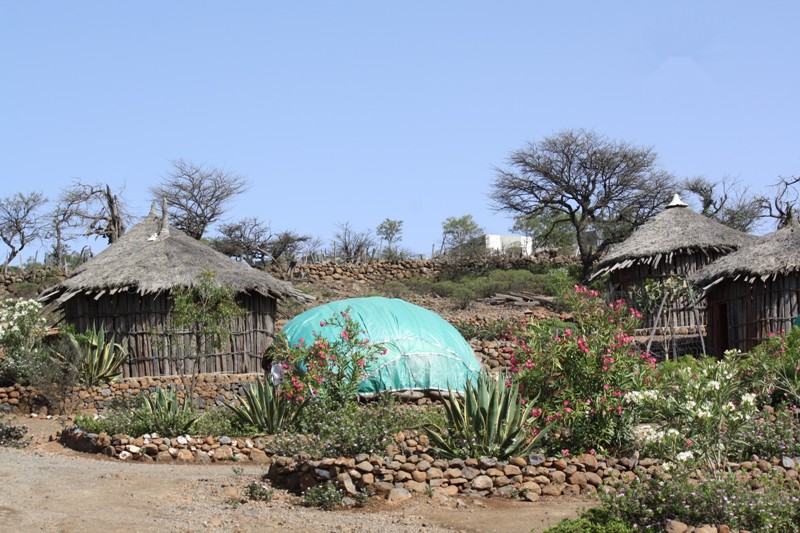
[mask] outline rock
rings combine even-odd
[[[694,529],[694,533],[718,533],[718,529],[716,527],[708,525],[703,525],[699,527]]]
[[[783,468],[790,469],[794,469],[795,467],[795,462],[793,458],[788,457],[784,456],[781,460],[781,465]]]
[[[118,458],[119,460],[126,461],[131,459],[132,455],[129,451],[123,450],[123,451],[119,453]]]
[[[194,463],[194,456],[190,450],[184,448],[179,450],[175,458],[177,462],[184,463]]]
[[[511,477],[522,474],[522,471],[519,466],[510,464],[509,465],[505,465],[502,469],[504,475]]]
[[[394,488],[393,484],[386,482],[380,481],[372,484],[372,489],[376,495],[386,495]]]
[[[387,495],[386,500],[390,503],[399,503],[407,500],[412,497],[411,493],[407,490],[403,488],[392,488]]]
[[[582,472],[574,472],[569,478],[570,484],[575,485],[582,487],[586,486],[588,482],[586,473]]]
[[[446,496],[451,497],[457,496],[459,492],[457,486],[449,485],[451,486],[443,486],[437,487],[433,489],[434,494],[438,494]]]
[[[166,450],[162,450],[157,453],[156,457],[156,461],[159,462],[172,462],[173,459],[171,454]]]
[[[214,451],[214,455],[213,456],[215,461],[233,460],[233,450],[230,446],[226,445],[222,445]],[[221,437],[220,441],[223,439]]]
[[[549,496],[561,496],[565,489],[566,485],[565,483],[551,483],[546,485],[541,488],[541,494]]]
[[[532,491],[526,491],[523,496],[523,499],[530,502],[534,502],[539,501],[540,497],[539,493],[536,493]]]
[[[672,520],[667,523],[665,530],[665,533],[685,533],[690,527],[686,524],[677,520]]]
[[[412,492],[423,493],[427,491],[430,487],[425,483],[412,480],[404,482],[404,488]]]
[[[360,462],[355,466],[356,469],[362,472],[372,472],[374,468],[372,464],[369,461],[365,460]]]
[[[493,486],[493,481],[489,476],[485,475],[480,475],[471,480],[471,487],[475,490],[490,490]]]
[[[342,473],[337,476],[337,481],[342,488],[344,489],[346,493],[350,495],[354,495],[358,494],[358,490],[352,480],[350,476],[346,473]]]
[[[268,462],[269,458],[264,451],[257,448],[252,448],[250,452],[250,459],[252,463],[257,464],[264,464]]]
[[[509,498],[517,492],[516,488],[512,485],[506,485],[499,488],[496,493],[499,496]]]
[[[583,464],[587,472],[596,472],[598,468],[598,462],[596,456],[591,454],[582,454],[577,458],[577,462]]]
[[[480,470],[469,466],[465,466],[465,467],[461,469],[461,475],[455,477],[463,477],[467,479],[467,480],[471,480],[480,475]]]

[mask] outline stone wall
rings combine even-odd
[[[578,263],[576,258],[559,255],[556,250],[546,250],[527,257],[511,257],[490,255],[473,258],[453,258],[426,260],[373,261],[359,264],[328,262],[298,265],[290,271],[275,271],[271,273],[277,277],[288,280],[303,280],[329,282],[340,281],[356,281],[380,284],[395,280],[409,279],[416,277],[435,278],[443,273],[459,274],[488,271],[494,269],[525,269],[535,265],[573,265]]]
[[[179,389],[179,396],[182,397],[181,380],[178,376],[128,378],[116,383],[90,387],[74,387],[66,395],[63,405],[50,405],[45,397],[32,387],[14,385],[0,389],[0,413],[5,412],[52,414],[59,412],[92,414],[101,412],[108,406],[110,401],[116,398],[131,397],[143,392],[147,393],[154,392],[159,387],[165,388],[173,384]],[[262,375],[261,374],[202,374],[198,376],[195,391],[195,407],[202,410],[232,401],[243,392],[243,386],[254,381]]]

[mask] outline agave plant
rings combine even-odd
[[[244,388],[244,395],[239,395],[239,405],[225,404],[242,423],[253,426],[268,434],[273,434],[292,425],[297,419],[307,401],[299,402],[282,397],[277,393],[271,380],[266,377]]]
[[[158,434],[163,437],[172,437],[188,434],[199,417],[188,401],[181,403],[174,385],[170,385],[167,389],[157,388],[152,395],[146,395],[144,405],[135,415],[148,427],[150,431]]]
[[[118,380],[122,376],[121,366],[127,357],[127,353],[123,346],[115,342],[113,334],[107,342],[105,328],[101,325],[98,330],[94,325],[81,336],[70,333],[66,335],[66,341],[69,348],[75,355],[71,358],[57,352],[58,357],[65,361],[71,361],[77,372],[79,382],[86,386],[93,386]]]
[[[505,377],[501,375],[498,380],[483,372],[476,381],[467,383],[463,399],[451,390],[444,402],[446,420],[446,429],[434,424],[425,427],[434,447],[443,457],[494,457],[501,459],[528,454],[545,434],[546,429],[540,432],[534,437],[531,432],[531,406],[526,407],[520,400],[518,389],[507,385]]]

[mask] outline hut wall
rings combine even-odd
[[[143,296],[132,292],[121,292],[111,295],[105,294],[97,298],[84,294],[76,295],[65,303],[65,319],[81,332],[95,325],[115,334],[115,340],[128,349],[128,357],[124,367],[124,377],[135,377],[172,375],[192,372],[196,337],[188,331],[174,331],[170,323],[169,297],[165,294]],[[245,315],[234,320],[231,326],[231,336],[217,348],[204,348],[212,353],[199,359],[196,370],[203,373],[245,373],[262,371],[263,352],[269,347],[274,337],[276,301],[258,294],[241,294],[236,298],[246,311]]]
[[[774,333],[790,330],[794,320],[800,313],[800,275],[794,273],[764,282],[759,280],[752,283],[742,280],[724,282],[712,288],[707,297],[710,309],[724,306],[726,314],[720,317],[725,323],[711,323],[710,334],[713,343],[721,347],[714,352],[718,352],[722,349],[737,349],[745,353]],[[714,355],[720,356],[721,352]]]
[[[698,251],[691,254],[666,254],[652,259],[650,264],[637,263],[627,268],[617,270],[608,275],[611,286],[610,295],[613,299],[623,298],[636,307],[636,291],[649,280],[659,281],[674,276],[685,277],[716,260],[724,254],[720,252],[710,251]],[[663,315],[669,316],[669,325],[673,328],[679,328],[683,334],[694,334],[705,329],[705,301],[701,300],[695,304],[686,298],[679,298],[670,304],[663,314],[659,323],[661,327],[665,326]],[[651,329],[654,325],[655,313],[643,313],[643,329]]]

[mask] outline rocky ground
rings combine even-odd
[[[128,463],[82,454],[65,448],[53,440],[53,436],[68,419],[11,418],[11,423],[27,425],[34,441],[25,449],[0,448],[0,531],[115,532],[215,531],[264,532],[423,532],[436,533],[448,531],[522,533],[542,531],[566,517],[575,517],[592,502],[581,498],[545,498],[533,503],[496,498],[437,498],[420,495],[399,503],[391,503],[373,498],[366,508],[328,512],[304,507],[299,497],[278,489],[269,503],[247,501],[245,495],[250,482],[261,479],[265,467],[250,465],[175,465]]]

